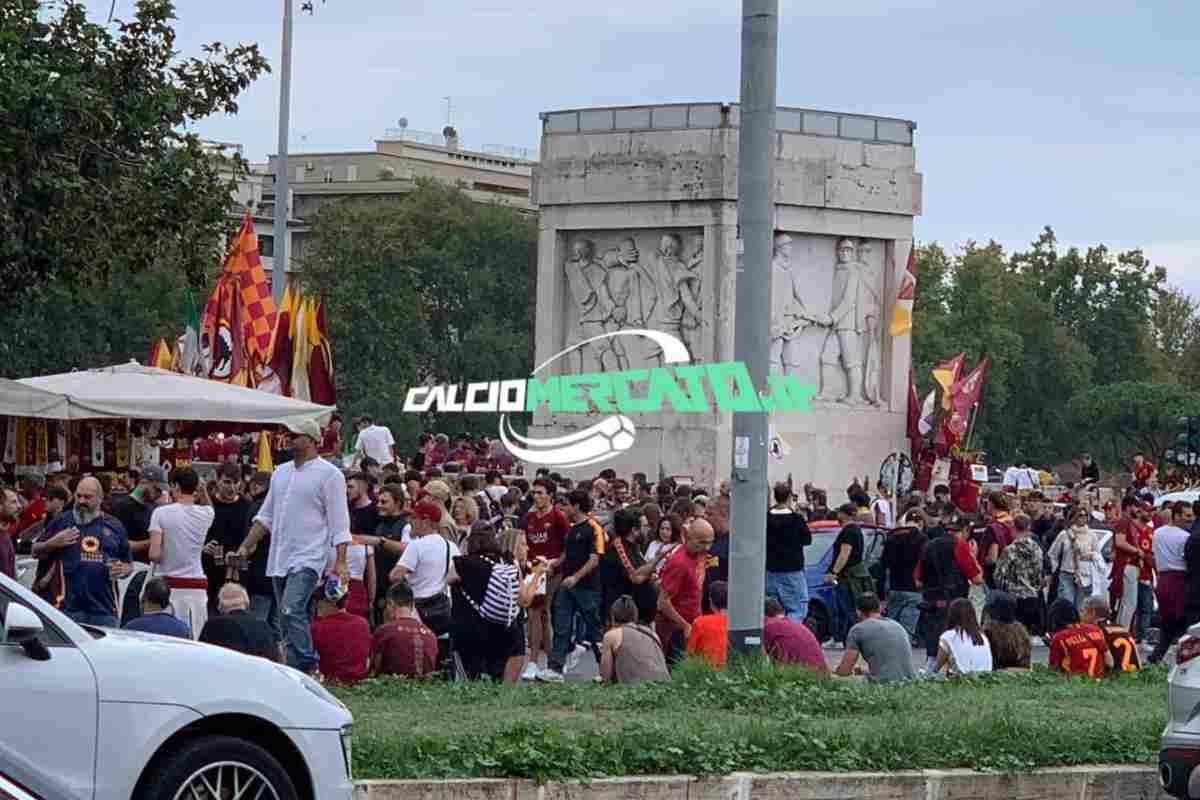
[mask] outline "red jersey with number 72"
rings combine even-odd
[[[1127,629],[1118,625],[1105,625],[1103,629],[1109,650],[1113,656],[1115,672],[1135,672],[1141,667],[1141,659],[1135,640]]]
[[[1051,669],[1070,674],[1080,674],[1100,679],[1105,673],[1105,655],[1108,651],[1108,643],[1103,631],[1097,626],[1089,623],[1077,623],[1057,632],[1051,641],[1048,664]]]

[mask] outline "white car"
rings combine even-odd
[[[176,800],[202,797],[271,800],[319,800],[352,798],[350,729],[353,719],[348,709],[314,680],[286,666],[214,646],[155,635],[78,625],[14,581],[0,576],[0,797],[16,796],[4,790],[5,778],[38,769],[62,790],[42,797],[72,797],[81,800]]]
[[[1169,676],[1168,709],[1168,720],[1160,741],[1159,769],[1161,785],[1168,794],[1182,798],[1200,798],[1200,717],[1195,713],[1200,704],[1200,624],[1190,626],[1186,635],[1179,640],[1175,664]]]

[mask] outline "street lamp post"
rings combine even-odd
[[[277,307],[281,304],[287,278],[289,242],[287,224],[289,213],[289,188],[288,159],[290,111],[290,93],[291,75],[293,0],[283,0],[282,47],[280,66],[280,88],[278,142],[275,170],[274,243],[272,277],[272,295]]]

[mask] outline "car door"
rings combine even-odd
[[[0,644],[0,742],[5,748],[54,774],[77,800],[89,800],[93,797],[98,711],[98,686],[92,667],[79,649],[55,626],[53,621],[22,596],[16,584],[0,576],[0,619],[4,618],[10,605],[16,603],[26,606],[40,617],[45,628],[43,639],[50,653],[49,661],[34,660],[18,645]]]

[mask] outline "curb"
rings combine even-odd
[[[537,784],[530,780],[506,779],[415,780],[365,780],[356,782],[355,800],[752,800],[890,800],[1116,800],[1165,800],[1170,797],[1160,789],[1156,768],[1143,766],[1096,765],[1083,767],[1040,769],[1029,772],[1004,774],[959,770],[936,770],[893,772],[824,772],[734,773],[725,777],[642,776]]]

